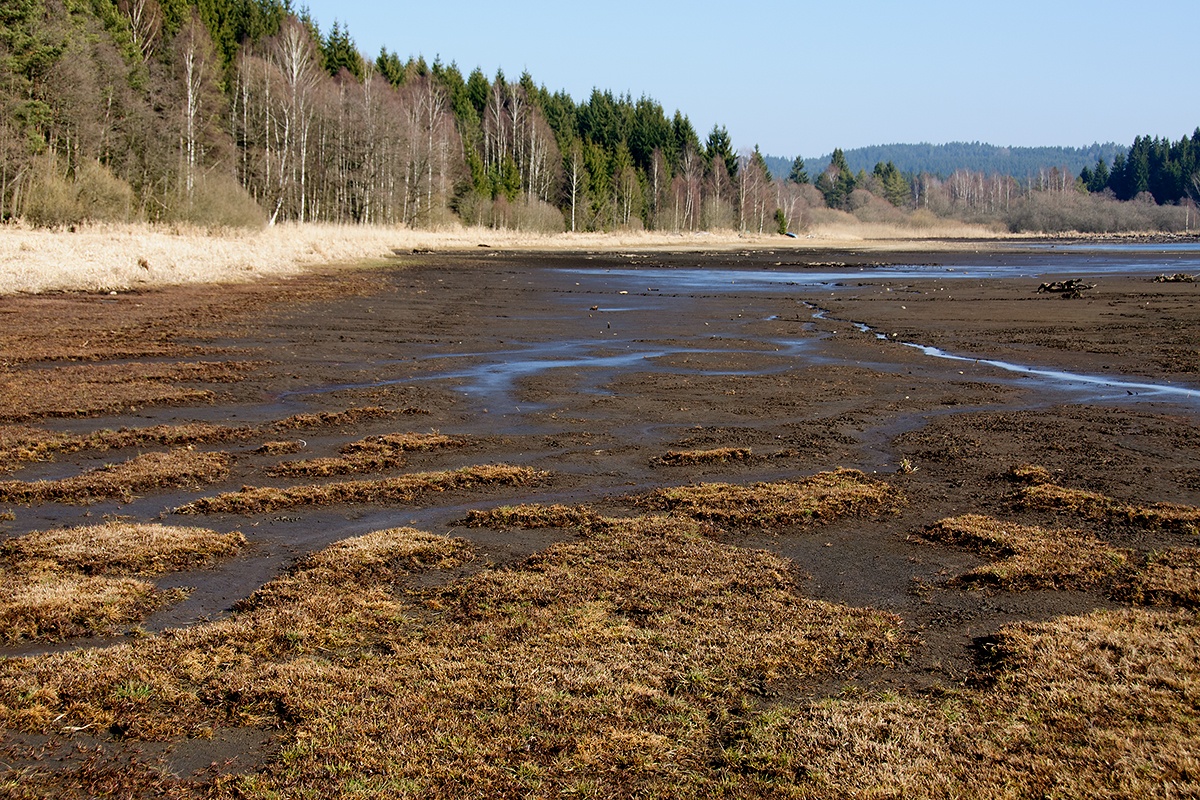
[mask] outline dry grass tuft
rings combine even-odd
[[[1130,602],[1145,605],[1168,605],[1192,608],[1200,607],[1200,548],[1191,547],[1170,548],[1148,554],[1136,574],[1117,587],[1117,594]]]
[[[123,428],[116,431],[103,430],[81,435],[58,433],[25,426],[0,426],[0,473],[13,471],[25,463],[53,460],[57,456],[84,451],[100,451],[152,445],[175,447],[198,444],[222,443],[247,438],[252,432],[251,428],[222,426],[203,423],[193,423],[177,426],[162,425],[136,429]]]
[[[1052,483],[1054,479],[1050,471],[1043,467],[1035,465],[1019,465],[1013,467],[1008,471],[1007,476],[1010,480],[1020,483],[1036,485]]]
[[[182,514],[225,513],[253,514],[298,506],[361,503],[396,504],[412,503],[425,494],[470,489],[487,486],[527,486],[548,479],[548,474],[531,469],[500,464],[472,466],[450,471],[418,473],[377,480],[348,481],[325,484],[283,488],[267,487],[245,487],[238,491],[200,499],[175,510]]]
[[[166,487],[194,487],[227,477],[231,458],[225,453],[196,451],[187,447],[166,453],[148,453],[119,464],[85,472],[75,477],[54,481],[37,481],[33,482],[11,481],[0,482],[0,501],[30,504],[49,502],[84,503],[107,498],[118,498],[128,503],[135,494]]]
[[[14,572],[0,567],[0,640],[12,643],[25,639],[57,640],[78,636],[112,632],[119,626],[137,622],[161,607],[182,599],[186,591],[178,589],[163,592],[157,591],[152,583],[128,577],[94,576],[52,570]]]
[[[321,458],[287,462],[275,466],[267,473],[273,476],[298,476],[321,477],[346,474],[357,474],[402,468],[408,462],[404,455],[408,452],[466,446],[464,441],[434,433],[428,434],[404,433],[371,437],[351,443],[340,449],[344,456],[337,458]]]
[[[981,515],[965,515],[942,520],[926,529],[921,536],[931,541],[967,548],[986,555],[999,556],[1000,560],[969,571],[954,578],[952,584],[984,584],[1013,590],[1035,588],[1102,590],[1117,599],[1140,605],[1195,607],[1200,605],[1200,548],[1173,548],[1143,555],[1127,549],[1115,548],[1080,531],[1060,528],[1049,529],[1014,524]]]
[[[158,591],[153,584],[136,577],[207,566],[217,559],[234,555],[246,542],[240,532],[224,534],[205,529],[117,522],[101,525],[36,532],[3,542],[0,553],[0,639],[11,642],[26,639],[53,639],[112,632],[116,627],[138,621],[159,608],[182,598],[187,592],[180,589]]]
[[[955,583],[980,583],[1011,589],[1045,588],[1064,589],[1088,589],[1109,585],[1115,577],[1130,568],[1132,555],[1081,532],[1067,529],[1046,529],[1009,523],[981,515],[964,515],[942,520],[926,529],[922,535],[929,540],[968,548],[984,554],[1002,557],[999,561],[977,568],[957,577]]]
[[[112,522],[107,524],[35,532],[3,542],[0,546],[0,558],[15,568],[28,561],[54,562],[58,568],[75,570],[88,575],[135,574],[148,575],[207,566],[215,560],[233,555],[247,542],[240,532],[222,534],[208,529],[154,524]]]
[[[488,510],[471,510],[460,524],[472,527],[489,527],[497,529],[518,529],[563,528],[593,525],[601,521],[600,515],[585,507],[577,506],[524,504],[515,506],[503,506]]]
[[[775,527],[815,521],[827,523],[841,516],[877,514],[899,510],[904,496],[886,483],[870,479],[859,470],[838,469],[797,480],[755,484],[747,486],[711,483],[656,490],[634,501],[637,505],[727,525]]]
[[[1038,510],[1069,513],[1089,519],[1111,524],[1124,524],[1147,528],[1153,528],[1188,534],[1200,534],[1200,508],[1164,503],[1137,505],[1125,502],[1091,491],[1066,488],[1048,483],[1022,487],[1017,496],[1017,506]]]
[[[652,466],[682,466],[709,463],[725,463],[737,461],[749,461],[753,459],[753,454],[751,448],[742,448],[727,447],[703,450],[669,451],[663,456],[651,459]]]

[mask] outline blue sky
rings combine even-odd
[[[892,143],[979,141],[1005,146],[1127,144],[1142,133],[1178,139],[1200,126],[1200,89],[1194,9],[1186,2],[1139,7],[1136,3],[1011,0],[1003,3],[846,0],[839,2],[668,2],[617,0],[595,3],[450,0],[407,4],[344,0],[299,0],[327,33],[335,18],[347,26],[360,51],[373,60],[383,45],[400,54],[457,63],[465,74],[478,65],[491,78],[499,67],[511,81],[527,69],[536,82],[586,100],[593,87],[655,98],[670,115],[677,108],[690,117],[702,139],[715,123],[727,126],[737,149],[759,145],[767,155],[816,157],[833,149]]]

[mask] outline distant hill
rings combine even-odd
[[[1114,143],[1096,144],[1081,148],[1063,147],[1003,147],[980,143],[953,142],[946,144],[890,144],[844,150],[848,165],[855,171],[864,170],[870,172],[877,163],[891,161],[903,173],[930,173],[946,177],[959,168],[977,172],[1005,174],[1021,179],[1034,175],[1042,168],[1065,167],[1070,174],[1077,175],[1085,167],[1093,168],[1100,157],[1110,166],[1117,153],[1127,153],[1128,147]],[[773,176],[785,177],[790,173],[792,158],[766,156],[766,162]],[[829,164],[832,153],[817,157],[804,157],[806,169],[811,179],[820,174]]]

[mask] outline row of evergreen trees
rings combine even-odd
[[[59,224],[85,218],[192,219],[209,223],[254,218],[436,224],[455,212],[466,221],[579,229],[638,227],[694,229],[710,226],[767,227],[776,206],[762,154],[736,154],[726,128],[715,125],[703,142],[685,114],[667,115],[659,102],[597,90],[583,103],[539,85],[526,73],[514,81],[419,58],[403,60],[385,48],[373,62],[360,56],[347,30],[336,22],[325,36],[307,14],[293,15],[288,0],[6,0],[0,7],[0,217]]]
[[[1200,130],[1177,143],[1140,137],[1125,157],[1084,170],[1078,181],[1062,170],[1043,170],[1029,181],[958,170],[947,178],[903,173],[890,161],[854,173],[840,149],[813,181],[798,157],[786,177],[773,178],[759,149],[736,152],[726,128],[717,125],[702,139],[684,113],[667,114],[656,100],[596,90],[583,102],[537,84],[527,72],[514,81],[419,58],[404,59],[385,49],[373,60],[363,59],[346,28],[336,22],[326,35],[307,14],[294,15],[289,0],[5,0],[0,5],[0,218],[61,225],[84,219],[189,220],[213,225],[292,220],[431,225],[456,217],[469,223],[575,231],[618,228],[787,230],[805,225],[805,209],[832,208],[890,219],[888,208],[958,209],[971,214],[1009,212],[1015,197],[1052,189],[1062,194],[1079,186],[1125,199],[1151,195],[1162,204],[1200,195]]]
[[[1173,143],[1166,138],[1136,137],[1127,155],[1117,154],[1110,169],[1103,159],[1098,160],[1094,169],[1084,168],[1079,177],[1081,184],[1091,193],[1110,191],[1118,200],[1131,200],[1146,193],[1158,204],[1177,204],[1187,199],[1200,203],[1200,126],[1190,136]]]

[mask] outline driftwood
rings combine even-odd
[[[1181,273],[1177,273],[1170,275],[1164,274],[1156,277],[1152,280],[1155,282],[1194,282],[1197,277]]]
[[[1082,297],[1082,291],[1094,288],[1094,284],[1089,284],[1080,279],[1069,279],[1064,281],[1057,281],[1046,283],[1042,283],[1037,290],[1038,293],[1058,293],[1065,299],[1073,299]]]

